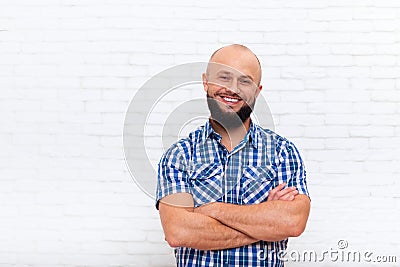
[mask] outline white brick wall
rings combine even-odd
[[[323,251],[335,246],[339,239],[346,239],[353,249],[373,251],[377,254],[400,256],[400,229],[398,225],[400,205],[400,52],[400,2],[391,0],[263,1],[254,2],[230,1],[168,1],[86,0],[38,1],[2,0],[0,6],[0,266],[173,266],[172,252],[163,240],[162,230],[152,200],[139,190],[131,179],[124,161],[122,149],[122,133],[124,113],[135,92],[147,79],[168,67],[194,61],[206,61],[213,50],[227,43],[242,43],[249,46],[259,56],[263,66],[263,93],[269,102],[276,124],[276,131],[294,141],[301,151],[307,165],[309,189],[312,197],[312,209],[306,233],[290,242],[289,249]],[[337,266],[337,263],[325,262],[320,266]],[[302,265],[294,262],[290,266]]]

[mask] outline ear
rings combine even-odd
[[[208,90],[208,82],[207,78],[206,73],[203,73],[202,76],[202,80],[204,91],[207,92]]]
[[[263,88],[262,85],[259,85],[256,91],[256,96],[257,98],[262,89]]]

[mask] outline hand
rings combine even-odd
[[[283,184],[280,184],[276,187],[270,191],[267,201],[281,200],[290,201],[294,199],[294,198],[298,193],[298,192],[295,187],[288,187],[284,189],[283,189],[286,185],[286,183],[281,183]]]
[[[208,203],[198,207],[194,209],[194,212],[198,213],[211,217],[213,217],[213,211],[215,211],[215,205],[219,205],[218,204],[217,202],[211,202],[213,203]]]

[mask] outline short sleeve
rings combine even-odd
[[[287,141],[284,145],[282,150],[280,154],[280,163],[278,167],[278,173],[280,180],[286,182],[288,187],[295,187],[300,194],[304,194],[310,197],[307,187],[306,176],[306,172],[303,160],[302,159],[298,150],[292,142]]]
[[[158,210],[158,205],[160,200],[166,196],[177,193],[188,193],[192,194],[188,181],[187,161],[186,156],[188,151],[186,145],[181,143],[177,143],[167,150],[161,158],[158,167],[158,175],[156,195],[156,207]]]

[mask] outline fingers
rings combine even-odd
[[[284,188],[286,184],[287,183],[281,183],[283,184],[279,184],[278,186],[271,190],[267,200],[269,201],[276,200],[284,200],[289,201],[294,199],[294,198],[298,193],[298,192],[295,187],[290,187]]]
[[[293,190],[283,195],[278,199],[280,200],[284,200],[288,201],[293,200],[296,195],[298,195],[298,191],[296,189],[294,190]]]
[[[277,195],[276,194],[283,189],[286,184],[287,183],[284,183],[280,184],[276,187],[270,191],[269,195],[267,200],[269,201],[273,200],[277,200],[279,198],[275,196]]]
[[[282,199],[287,199],[288,197],[296,195],[298,193],[295,187],[290,187],[286,188],[276,193],[276,198],[279,199],[284,200]]]

